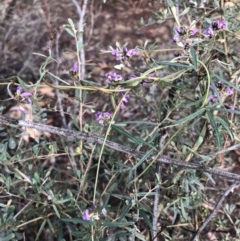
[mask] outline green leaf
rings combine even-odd
[[[152,224],[152,223],[145,211],[144,212],[141,208],[139,211],[140,216],[142,217],[144,221],[148,226],[151,231],[153,227]]]
[[[169,7],[173,7],[174,5],[173,1],[169,0],[167,0],[167,4]]]
[[[68,18],[68,22],[71,27],[74,27],[74,23],[71,18]]]
[[[131,208],[132,206],[132,201],[130,201],[128,205],[126,205],[122,208],[122,212],[118,220],[121,221],[125,216]]]
[[[159,62],[157,62],[157,64],[162,65],[173,66],[177,67],[181,67],[191,69],[193,68],[189,65],[183,64],[181,64],[177,62],[163,61]]]
[[[183,12],[180,14],[178,15],[181,16],[182,16],[188,13],[190,9],[190,7],[186,7],[188,8],[185,8]]]
[[[181,213],[184,219],[187,220],[187,214],[185,210],[185,207],[183,199],[182,198],[180,202],[181,204]]]
[[[197,117],[198,116],[202,115],[206,110],[204,109],[206,108],[201,108],[203,109],[200,109],[192,114],[191,114],[188,116],[174,122],[173,123],[174,125],[178,124],[182,124],[188,121],[190,121]]]
[[[218,130],[217,125],[214,119],[214,116],[208,111],[206,111],[208,117],[211,125],[213,129],[214,133],[215,138],[216,137],[218,149],[219,148],[221,147],[221,141],[220,134]]]
[[[195,70],[197,70],[198,66],[198,64],[196,52],[194,48],[195,47],[190,47],[190,51],[192,58],[192,59],[194,66]]]
[[[47,220],[44,220],[39,229],[35,240],[39,240],[38,239],[41,234],[43,230]]]
[[[113,129],[118,131],[121,135],[124,135],[134,142],[134,143],[139,145],[140,144],[144,144],[152,148],[155,148],[152,145],[147,142],[144,141],[144,140],[137,138],[126,131],[122,128],[118,126],[114,125],[112,125],[112,127]]]
[[[55,204],[52,204],[54,210],[58,218],[60,219],[60,215],[57,208]]]
[[[135,222],[103,222],[102,226],[113,227],[124,227],[132,225],[134,225]]]
[[[70,84],[66,82],[57,76],[53,74],[50,72],[47,73],[50,75],[61,82],[65,83],[66,85],[70,85]]]
[[[10,149],[15,149],[17,145],[15,140],[11,135],[9,138],[8,145]]]
[[[72,30],[66,27],[65,28],[65,29],[69,35],[73,36],[74,38],[75,36]]]
[[[40,178],[38,173],[36,171],[34,174],[34,177],[37,183],[40,183]]]
[[[51,221],[49,220],[51,219],[47,219],[47,221],[48,225],[52,232],[53,233],[55,233],[54,228]]]
[[[5,238],[1,238],[1,241],[6,241],[13,240],[14,236],[15,238],[15,233],[14,235],[13,233],[9,235],[4,237]]]
[[[214,186],[216,184],[214,180],[210,174],[206,172],[203,172],[203,173],[212,183]]]
[[[12,181],[11,182],[11,178],[9,175],[6,180],[6,185],[8,192],[9,192]]]
[[[230,131],[228,124],[224,121],[225,120],[218,116],[215,116],[215,118],[219,123],[220,121],[220,123],[227,132],[231,139],[232,142],[234,139],[234,137],[231,130]]]
[[[89,224],[93,225],[93,222],[92,221],[88,221],[84,220],[81,218],[62,218],[61,221],[65,222],[78,223],[85,224]]]

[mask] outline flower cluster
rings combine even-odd
[[[109,112],[98,112],[95,114],[95,118],[97,122],[101,125],[103,125],[107,124],[112,116]]]
[[[115,56],[116,60],[119,61],[124,59],[122,58],[128,57],[126,58],[131,58],[133,56],[137,54],[137,50],[136,49],[132,49],[128,50],[126,46],[123,46],[122,50],[120,50],[117,48],[110,53],[114,56]]]
[[[209,95],[208,99],[209,103],[215,103],[217,99],[217,96],[214,92],[214,87],[213,89],[212,85],[210,85],[210,89],[212,92],[213,93]],[[234,92],[233,91],[230,87],[226,87],[228,88],[225,88],[223,93],[225,96],[229,96],[233,95]]]
[[[112,50],[111,54],[115,57],[117,61],[121,61],[121,65],[116,65],[115,68],[120,69],[124,66],[131,67],[131,63],[130,65],[129,60],[133,56],[137,54],[137,50],[135,48],[131,49],[128,50],[126,46],[120,47],[118,46],[117,48]],[[123,86],[118,86],[120,91],[115,94],[116,100],[119,104],[120,102],[120,107],[124,107],[129,100],[130,96],[129,94],[125,94],[125,90]],[[100,125],[104,125],[108,123],[112,115],[108,112],[98,112],[94,115],[96,120]],[[122,81],[124,80],[121,74],[113,73],[110,72],[105,74],[107,84],[117,83]],[[134,78],[135,76],[131,77]]]
[[[95,208],[96,210],[96,206],[94,204],[93,207],[92,207],[85,209],[82,215],[82,219],[86,221],[89,221],[91,218],[95,220],[99,220],[100,219],[99,215],[100,217],[99,213],[94,211]],[[107,215],[107,212],[105,208],[104,207],[101,211],[102,215],[105,216]]]
[[[214,36],[214,32],[215,30],[226,29],[227,25],[226,27],[226,22],[223,20],[215,22],[213,22],[211,23],[209,28],[207,28],[204,32],[205,35],[211,38],[212,37]]]
[[[173,38],[173,42],[177,44],[182,46],[183,45],[185,50],[187,49],[189,49],[185,46],[193,44],[195,42],[194,38],[190,38],[194,36],[195,37],[199,32],[200,31],[196,28],[191,29],[189,30],[183,27],[176,27],[175,30],[175,34]],[[214,36],[216,31],[223,29],[226,29],[227,26],[225,21],[223,20],[220,21],[212,22],[210,25],[203,33],[205,36],[210,38]]]
[[[33,96],[32,95],[32,93],[24,91],[23,87],[22,86],[18,86],[15,94],[15,99],[21,103],[22,103],[22,105],[19,105],[18,109],[21,113],[26,114],[27,114],[27,112],[25,108],[23,106],[27,107],[25,106],[27,105],[23,105],[23,103],[26,104],[31,104],[31,101],[29,97]]]
[[[106,73],[105,75],[106,79],[106,83],[110,84],[110,83],[114,82],[123,81],[123,77],[119,74],[113,73]]]
[[[27,103],[31,103],[30,99],[28,98],[32,96],[32,93],[28,92],[25,92],[22,86],[19,86],[17,87],[16,96],[20,96],[24,99],[26,99]]]

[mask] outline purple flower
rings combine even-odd
[[[25,115],[26,113],[27,115],[27,112],[24,108],[20,106],[19,108],[18,106],[18,109],[21,113]]]
[[[211,94],[208,99],[209,102],[212,103],[213,103],[216,98],[216,95],[212,94]]]
[[[28,92],[24,92],[20,94],[22,98],[23,97],[28,97],[32,96],[32,93]]]
[[[186,34],[186,30],[185,27],[176,27],[176,32],[180,35],[185,35]]]
[[[233,110],[236,108],[232,105],[230,105],[230,109]]]
[[[173,53],[175,57],[177,57],[181,56],[181,53],[174,51],[174,53]]]
[[[228,96],[234,95],[233,94],[234,92],[233,91],[230,87],[227,87],[225,91],[227,95]]]
[[[223,20],[219,21],[218,22],[218,29],[226,29],[226,22]]]
[[[118,48],[117,48],[110,53],[114,56],[115,56],[117,61],[120,61],[121,60]]]
[[[87,209],[83,212],[82,217],[82,219],[85,220],[90,220],[89,210]]]
[[[208,36],[208,37],[212,37],[214,34],[214,30],[213,32],[212,28],[207,28],[204,32],[204,34]]]
[[[19,97],[19,95],[24,98],[27,98],[27,101],[27,102],[31,102],[30,101],[28,98],[29,97],[33,96],[32,95],[32,93],[28,92],[24,92],[24,90],[22,86],[18,86],[17,88],[17,92],[16,95],[18,95]]]
[[[103,115],[104,118],[106,119],[110,119],[112,115],[110,115],[112,114],[108,112],[104,112]]]
[[[198,33],[198,30],[199,29],[196,28],[192,29],[190,33],[191,33],[192,37],[193,36],[197,33]]]
[[[127,51],[126,56],[130,57],[129,58],[137,54],[137,53],[136,49],[131,49]]]
[[[137,76],[133,74],[131,74],[130,77],[130,79],[136,78]]]
[[[105,208],[102,209],[102,213],[105,217],[107,214],[107,212]]]
[[[121,92],[119,92],[118,95],[121,99],[122,97],[120,106],[123,107],[124,107],[126,103],[128,103],[130,96],[129,94],[125,95]],[[124,91],[124,87],[120,87],[119,90]]]
[[[73,67],[73,71],[76,72],[78,72],[78,68],[77,63],[74,63]]]
[[[18,86],[17,88],[17,92],[18,91],[21,93],[24,91],[22,86]]]
[[[111,53],[113,56],[117,56],[118,54],[118,49],[117,48],[114,50],[113,49]]]
[[[95,114],[95,118],[97,122],[101,125],[103,125],[109,121],[112,115],[108,112],[98,112]]]
[[[123,79],[124,78],[120,75],[115,73],[106,73],[105,76],[107,79],[106,78],[106,83],[108,83],[108,84],[114,81],[122,81]]]
[[[175,34],[173,38],[173,42],[176,43],[179,41],[179,35],[177,34]]]

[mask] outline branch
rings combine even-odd
[[[40,131],[48,132],[63,136],[69,139],[69,138],[73,139],[86,141],[88,143],[95,143],[101,145],[104,143],[104,139],[96,135],[88,133],[60,128],[52,126],[31,122],[22,120],[19,120],[0,115],[0,122],[6,125],[17,125],[23,127],[32,128],[36,129]],[[220,170],[221,169],[207,167],[197,163],[189,162],[185,162],[178,159],[170,158],[167,156],[162,155],[158,156],[156,155],[152,155],[145,161],[150,162],[156,159],[158,162],[166,164],[178,166],[184,168],[197,170],[213,174],[235,180],[240,181],[240,175],[233,173]],[[128,147],[111,141],[106,141],[105,144],[108,147],[117,151],[123,152],[140,159],[144,157],[146,153]]]
[[[219,200],[212,212],[202,224],[199,228],[198,230],[191,240],[191,241],[195,241],[203,230],[211,220],[216,214],[223,202],[230,192],[231,191],[232,191],[235,186],[236,186],[237,182],[236,180],[231,186],[227,188],[227,189]]]

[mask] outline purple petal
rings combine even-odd
[[[22,97],[28,97],[32,96],[32,93],[28,92],[24,92],[19,95]]]
[[[73,67],[73,71],[76,72],[78,72],[78,68],[77,63],[74,63]]]
[[[101,112],[97,112],[95,115],[95,117],[97,121],[101,118],[103,113]]]
[[[18,86],[17,89],[17,91],[21,92],[20,93],[24,91],[22,86]]]
[[[90,220],[89,210],[87,209],[83,212],[82,217],[82,219],[85,220]]]

